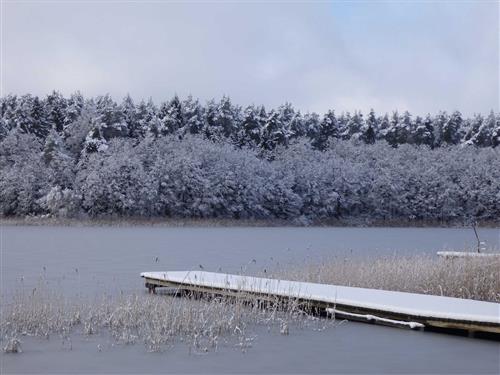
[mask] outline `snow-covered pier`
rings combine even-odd
[[[174,272],[145,272],[141,273],[150,292],[154,292],[157,287],[167,287],[179,291],[187,291],[199,293],[241,297],[251,297],[265,300],[294,298],[305,306],[338,318],[413,329],[432,330],[453,333],[467,333],[472,336],[489,336],[500,339],[500,304],[496,303],[437,296],[331,285],[263,278],[201,271],[176,271]]]

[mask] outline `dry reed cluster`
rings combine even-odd
[[[114,298],[106,297],[93,301],[79,301],[71,300],[46,292],[35,290],[31,293],[20,293],[14,297],[10,303],[4,305],[1,324],[2,346],[5,352],[21,352],[22,336],[50,337],[54,336],[59,337],[65,346],[71,348],[71,335],[77,333],[86,335],[109,334],[117,344],[126,344],[143,343],[149,351],[161,351],[178,342],[182,342],[188,345],[190,350],[201,352],[217,350],[219,345],[235,345],[243,350],[250,346],[254,338],[249,327],[264,326],[269,330],[274,329],[282,334],[288,334],[290,325],[298,328],[308,324],[327,324],[306,313],[294,300],[261,302],[250,296],[239,298],[206,297],[188,295],[183,298],[178,298],[168,295],[131,295]]]
[[[276,270],[271,277],[285,279],[348,286],[446,296],[494,302],[500,302],[500,257],[482,258],[467,258],[445,259],[427,255],[405,257],[397,256],[391,256],[375,258],[345,258],[333,257],[317,263],[312,263],[296,267]]]

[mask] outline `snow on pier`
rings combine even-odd
[[[483,253],[474,252],[470,252],[448,251],[439,251],[438,250],[437,255],[444,258],[483,258],[500,259],[500,254],[499,252],[491,253],[481,252]]]
[[[237,295],[246,294],[255,295],[261,298],[294,298],[314,307],[322,309],[327,313],[349,320],[360,320],[374,323],[415,328],[437,329],[445,331],[450,330],[491,333],[496,335],[500,334],[500,304],[495,303],[447,297],[333,285],[272,279],[201,271],[177,271],[173,272],[143,272],[140,276],[146,279],[146,285],[152,292],[157,287],[168,287],[184,290],[225,295]]]

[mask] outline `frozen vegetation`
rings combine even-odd
[[[272,277],[292,280],[386,290],[443,296],[486,301],[500,303],[500,257],[486,257],[446,259],[433,256],[420,255],[418,256],[390,256],[375,258],[333,258],[325,259],[321,262],[313,262],[293,268],[284,268],[275,272]]]
[[[108,345],[143,344],[148,351],[164,351],[178,344],[186,345],[194,352],[216,351],[221,347],[236,347],[245,351],[254,344],[256,327],[262,327],[277,334],[287,335],[290,330],[299,329],[321,330],[335,322],[315,317],[308,306],[299,304],[296,299],[259,301],[255,297],[243,294],[241,298],[198,296],[191,294],[178,298],[167,295],[128,294],[108,295],[93,299],[79,298],[68,298],[57,294],[48,287],[48,281],[42,278],[34,289],[22,289],[2,301],[1,337],[3,350],[7,352],[22,352],[23,337],[31,336],[61,341],[63,348],[71,349],[75,335],[109,337]],[[332,258],[294,268],[287,267],[266,275],[273,278],[409,292],[471,299],[494,302],[500,302],[500,260],[477,258],[449,260],[424,256],[407,257],[383,257],[374,259]],[[103,350],[99,343],[97,350]]]
[[[367,222],[399,223],[419,222],[440,223],[497,222],[500,215],[500,167],[499,142],[500,116],[496,114],[463,119],[459,112],[413,117],[408,113],[377,116],[372,110],[368,115],[327,112],[323,117],[313,113],[303,114],[287,104],[275,109],[251,106],[244,109],[235,105],[226,96],[219,102],[210,101],[205,105],[190,97],[185,100],[175,98],[157,107],[152,101],[135,104],[129,96],[118,105],[108,95],[87,100],[77,93],[66,99],[56,92],[43,99],[29,95],[1,97],[0,140],[0,215],[7,217],[42,216],[88,218],[153,218],[279,220],[290,223]]]
[[[244,299],[233,299],[218,297],[201,297],[190,294],[182,298],[163,295],[132,295],[113,297],[107,296],[91,301],[78,301],[67,299],[50,292],[41,285],[28,293],[20,292],[4,305],[1,324],[3,350],[10,353],[22,351],[22,336],[31,336],[49,339],[56,337],[66,349],[72,349],[72,340],[75,334],[88,336],[97,334],[111,338],[112,345],[144,344],[148,351],[163,351],[176,344],[182,343],[188,345],[189,349],[195,352],[217,351],[219,347],[235,346],[244,351],[251,347],[255,337],[252,329],[259,326],[287,335],[291,326],[298,328],[309,326],[317,330],[329,323],[308,314],[304,306],[299,307],[296,300],[263,302],[249,296]]]

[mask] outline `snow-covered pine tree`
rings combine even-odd
[[[296,111],[293,117],[290,122],[290,138],[297,138],[302,137],[306,134],[305,125],[304,119],[300,111]]]
[[[494,128],[492,132],[491,141],[491,146],[494,148],[500,145],[500,114],[499,112],[496,116],[495,124]]]
[[[54,91],[46,97],[46,107],[47,119],[50,124],[51,128],[56,130],[60,135],[63,131],[65,123],[67,104],[66,99],[59,93]]]
[[[237,123],[235,113],[235,109],[232,104],[229,97],[223,96],[217,107],[214,119],[215,126],[219,134],[227,138],[231,137],[235,133],[237,129]]]
[[[335,114],[333,110],[329,110],[324,116],[320,124],[320,128],[316,138],[312,140],[312,144],[316,149],[323,150],[327,147],[330,138],[339,138],[339,130],[337,120]]]
[[[467,145],[472,145],[480,147],[485,143],[489,143],[491,139],[491,134],[490,130],[486,125],[486,120],[480,114],[476,114],[472,120],[468,130],[464,138],[464,143]]]
[[[382,116],[378,118],[378,130],[376,134],[376,139],[379,140],[385,140],[388,130],[390,127],[390,122],[388,114],[387,113]]]
[[[448,119],[443,123],[441,130],[441,142],[448,145],[454,145],[459,143],[460,139],[460,128],[462,127],[463,121],[461,113],[458,111],[454,111]]]
[[[157,116],[157,110],[151,98],[146,102],[142,99],[137,107],[136,112],[136,118],[138,124],[136,128],[136,132],[139,138],[143,138],[147,135],[152,135],[150,136],[156,137],[160,134],[162,125],[160,121]]]
[[[446,111],[441,111],[434,117],[433,121],[434,129],[435,147],[439,147],[444,143],[443,138],[444,133],[444,129],[448,121],[449,117]]]
[[[139,123],[137,117],[137,109],[135,105],[133,100],[128,93],[123,99],[120,105],[120,110],[123,115],[123,119],[126,125],[128,132],[128,137],[136,139],[139,138],[140,134]]]
[[[398,112],[394,111],[391,116],[389,124],[389,126],[386,131],[385,139],[392,147],[396,147],[399,143],[398,131],[399,127],[400,117]]]
[[[260,114],[261,109],[254,108],[256,107],[252,105],[247,107],[244,111],[243,116],[243,120],[242,125],[239,132],[239,145],[242,146],[256,147],[261,144],[261,130],[264,124],[261,123],[261,119]]]
[[[74,123],[80,116],[85,105],[85,101],[82,94],[80,92],[76,92],[71,95],[66,101],[66,106],[64,122],[64,131],[66,132],[67,127]]]
[[[33,134],[40,138],[45,138],[50,129],[50,124],[47,117],[44,104],[40,101],[38,97],[27,94],[19,98],[14,114],[16,127],[28,134]]]
[[[117,137],[126,137],[128,133],[128,129],[124,117],[124,115],[117,103],[108,95],[104,95],[97,98],[95,105],[96,107],[96,114],[97,116],[94,120],[94,126],[99,127],[98,132],[106,141]]]
[[[371,144],[375,143],[378,126],[378,122],[377,118],[373,109],[371,109],[366,120],[361,128],[360,139],[366,143]]]
[[[433,143],[433,136],[432,119],[429,113],[424,120],[419,116],[416,117],[414,125],[414,131],[412,134],[412,140],[414,144],[419,145],[426,145],[432,147]]]
[[[280,116],[278,112],[272,109],[268,114],[267,120],[262,130],[261,137],[261,146],[264,150],[271,151],[275,149],[279,145],[285,145],[287,140],[285,130],[283,125],[280,120]]]
[[[159,111],[158,116],[162,124],[161,133],[162,135],[173,134],[177,133],[179,129],[183,128],[183,114],[182,105],[180,100],[176,94],[169,102],[162,104]]]
[[[197,99],[195,99],[190,95],[182,104],[183,113],[184,133],[195,134],[201,133],[205,126],[205,117],[203,108]]]
[[[350,112],[343,112],[339,118],[338,116],[338,123],[340,135],[341,140],[346,140],[350,138],[349,124],[351,121],[351,116]]]
[[[320,118],[318,114],[314,112],[310,113],[306,113],[304,116],[305,135],[309,138],[310,142],[317,138],[320,132]]]
[[[0,98],[0,108],[1,126],[2,128],[0,132],[0,140],[7,136],[8,132],[16,127],[16,119],[17,97],[14,95],[8,95],[5,97]]]
[[[411,143],[412,133],[413,133],[414,125],[412,120],[409,111],[405,111],[401,117],[397,127],[397,143],[402,144]]]

